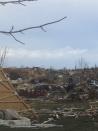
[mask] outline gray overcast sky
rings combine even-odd
[[[87,61],[90,66],[94,65],[98,65],[98,36],[97,38],[98,32],[98,0],[39,0],[35,2],[26,2],[27,6],[15,5],[11,5],[11,4],[4,6],[0,6],[0,30],[8,30],[10,29],[12,25],[14,25],[16,30],[17,29],[32,26],[38,25],[55,20],[56,20],[65,16],[69,17],[68,18],[61,22],[56,24],[45,27],[47,31],[46,33],[42,31],[39,29],[34,30],[25,32],[24,36],[23,34],[16,35],[17,38],[22,41],[26,43],[25,45],[21,45],[8,36],[5,36],[0,34],[0,47],[2,48],[6,47],[8,48],[8,52],[6,60],[6,65],[9,66],[36,66],[49,67],[51,66],[57,68],[61,68],[66,67],[71,68],[75,66],[75,64],[78,64],[79,59],[82,57]]]

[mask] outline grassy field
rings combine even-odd
[[[0,128],[1,131],[32,131],[30,130],[37,131],[98,131],[98,127],[92,120],[92,119],[85,118],[77,119],[76,120],[72,118],[65,118],[67,119],[63,119],[63,120],[56,123],[61,124],[62,124],[65,126],[61,128],[54,128],[40,129],[16,129],[2,128],[4,127]]]
[[[59,120],[54,121],[54,123],[59,125],[63,125],[63,127],[57,128],[58,127],[54,128],[38,129],[12,129],[1,127],[0,126],[0,131],[32,131],[30,130],[37,131],[98,131],[98,116],[97,116],[93,119],[90,117],[80,117],[76,119],[72,117],[63,118]],[[60,108],[64,106],[64,107],[69,108],[79,108],[83,110],[88,109],[89,107],[89,103],[87,102],[67,102],[61,101],[63,102],[48,100],[39,99],[35,99],[30,102],[33,108],[38,111],[42,109],[46,109],[53,110],[51,111],[58,109],[56,108]],[[44,112],[44,114],[39,114],[39,121],[42,122],[48,118],[49,116],[50,115]]]

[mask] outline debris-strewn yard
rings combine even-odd
[[[56,100],[67,99],[72,101],[73,100],[87,101],[91,99],[97,99],[98,97],[98,69],[97,67],[93,68],[77,69],[72,70],[64,69],[58,70],[50,68],[51,69],[38,68],[40,67],[36,67],[32,68],[9,68],[5,69],[5,71],[8,77],[11,81],[15,88],[21,96],[28,98],[37,98],[42,97],[51,99],[51,98]]]
[[[15,89],[18,93],[25,101],[31,105],[32,109],[38,116],[37,120],[33,121],[35,122],[39,122],[50,123],[50,122],[55,123],[61,125],[63,125],[62,129],[59,130],[64,131],[76,131],[97,131],[98,125],[98,68],[92,68],[69,70],[65,69],[59,70],[51,69],[47,69],[36,67],[32,68],[11,68],[5,69],[8,77],[14,86]],[[59,128],[55,128],[56,131],[60,129]],[[48,128],[47,131],[49,130]]]

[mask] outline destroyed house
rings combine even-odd
[[[30,107],[24,102],[25,101],[21,99],[21,98],[17,93],[11,83],[7,78],[2,68],[0,68],[0,110],[11,109],[15,110],[19,112],[25,111],[30,109]]]

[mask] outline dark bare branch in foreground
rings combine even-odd
[[[13,25],[9,31],[0,31],[1,35],[2,34],[8,35],[14,38],[14,40],[22,44],[24,44],[24,42],[22,42],[15,37],[15,34],[22,33],[22,34],[26,31],[34,29],[38,29],[38,28],[45,32],[47,31],[43,28],[46,26],[57,23],[67,18],[68,17],[64,17],[58,20],[46,23],[41,25],[35,26],[30,27],[17,30],[14,30],[14,26]]]
[[[0,31],[0,33],[7,34],[11,34],[22,33],[29,30],[40,28],[42,29],[43,28],[46,26],[57,23],[67,18],[68,17],[64,17],[60,19],[59,20],[46,23],[41,25],[29,27],[28,28],[24,28],[19,30],[14,30],[14,29],[13,25],[10,31]]]
[[[4,1],[0,2],[0,5],[13,4],[19,4],[25,6],[24,2],[29,2],[38,1],[36,0],[17,0],[15,1],[11,0],[13,1],[8,1],[2,2]]]

